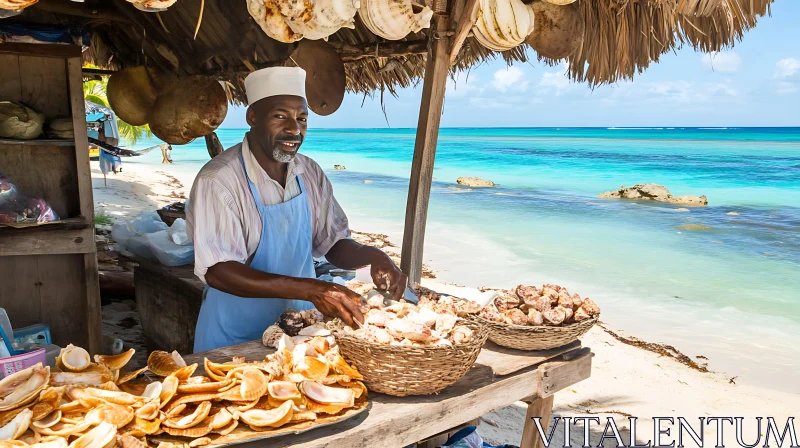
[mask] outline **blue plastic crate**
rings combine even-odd
[[[14,343],[13,345],[0,326],[0,334],[7,349],[12,356],[22,354],[26,352],[25,350],[15,350],[14,345],[20,346],[28,342],[35,344],[41,347],[52,344],[51,334],[48,326],[44,324],[36,324],[13,330],[14,334]]]

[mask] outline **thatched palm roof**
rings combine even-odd
[[[268,38],[248,14],[245,0],[205,0],[202,24],[195,40],[193,36],[199,14],[200,0],[180,0],[167,11],[158,14],[141,12],[124,0],[87,0],[82,4],[56,0],[42,0],[11,21],[77,26],[89,32],[91,42],[89,50],[84,53],[86,61],[111,70],[145,64],[180,74],[200,74],[211,75],[227,82],[230,100],[244,104],[243,79],[253,69],[286,64],[296,44],[284,44]],[[571,79],[597,85],[632,77],[646,68],[663,54],[686,44],[703,51],[717,51],[733,45],[749,29],[755,26],[758,17],[768,14],[772,0],[578,0],[586,31],[582,46],[566,60]],[[416,84],[423,75],[427,50],[433,36],[429,30],[407,36],[403,42],[386,41],[373,35],[357,20],[355,29],[341,29],[328,40],[342,54],[347,74],[347,89],[352,92],[371,93],[376,91],[394,93],[396,88]],[[469,36],[452,70],[463,70],[491,58],[503,57],[508,63],[536,57],[535,51],[525,45],[500,54],[485,49]],[[549,64],[561,62],[544,59]]]

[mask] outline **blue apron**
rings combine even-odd
[[[249,267],[268,273],[303,278],[316,278],[312,255],[312,236],[311,219],[307,193],[300,174],[296,176],[301,191],[299,195],[288,201],[274,205],[264,206],[257,189],[247,174],[241,153],[239,157],[246,176],[249,188],[261,217],[262,229],[259,245]],[[264,330],[277,321],[279,316],[287,309],[303,310],[313,308],[312,302],[274,298],[242,298],[213,288],[207,287],[195,330],[194,353],[260,339]]]

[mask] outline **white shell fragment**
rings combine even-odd
[[[534,28],[534,17],[533,10],[530,6],[523,4],[521,0],[480,0],[480,6],[477,12],[477,19],[473,28],[473,34],[480,44],[488,49],[496,51],[507,51],[521,44]]]
[[[412,32],[418,32],[425,28],[429,28],[434,13],[427,5],[420,13],[414,14],[412,8],[412,2],[408,0],[362,0],[358,13],[365,26],[373,33],[388,40],[400,40]]]
[[[308,15],[304,14],[287,17],[287,22],[290,28],[296,33],[301,34],[304,38],[313,40],[324,39],[333,34],[341,28],[346,28],[355,29],[354,19],[360,5],[359,0],[313,0],[313,4],[310,21],[307,19]]]

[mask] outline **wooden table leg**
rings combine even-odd
[[[525,420],[520,448],[544,448],[544,446],[532,417],[541,417],[541,424],[546,436],[548,432],[549,423],[552,413],[554,399],[554,395],[544,398],[539,398],[528,404]]]

